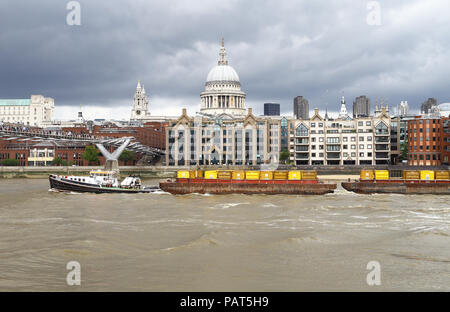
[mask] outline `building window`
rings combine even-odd
[[[296,136],[308,136],[308,129],[302,124],[301,124],[297,127],[296,132]]]

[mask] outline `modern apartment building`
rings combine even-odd
[[[316,108],[313,117],[309,120],[291,120],[289,123],[289,142],[290,160],[296,165],[365,165],[386,164],[390,164],[390,127],[391,119],[384,108],[380,114],[374,117],[368,117],[352,119],[325,120],[319,113]]]

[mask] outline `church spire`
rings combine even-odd
[[[137,88],[135,89],[141,89],[140,79],[139,81],[138,79]]]
[[[340,113],[339,114],[339,118],[343,118],[343,119],[347,118],[348,114],[347,112],[345,99],[344,92],[342,92],[341,105]]]
[[[222,45],[219,54],[219,58],[218,65],[228,65],[227,56],[226,50],[224,46],[224,38],[222,38]]]
[[[143,83],[142,88],[142,93],[145,94],[146,94],[145,88]]]

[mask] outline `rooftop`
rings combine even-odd
[[[0,99],[0,106],[29,106],[30,104],[30,99]]]

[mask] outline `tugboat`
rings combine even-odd
[[[132,176],[126,177],[119,185],[119,180],[115,177],[116,173],[115,171],[92,170],[89,176],[71,176],[49,175],[50,188],[59,190],[80,192],[103,193],[150,193],[160,189],[156,186],[142,187],[140,178]]]
[[[127,177],[119,184],[119,173],[118,158],[123,151],[130,142],[130,138],[125,138],[125,142],[112,153],[108,152],[101,144],[95,144],[106,159],[105,165],[103,170],[95,170],[91,171],[89,176],[73,176],[49,175],[50,188],[65,191],[85,192],[96,193],[150,193],[161,189],[155,186],[142,187],[140,177],[131,176]]]

